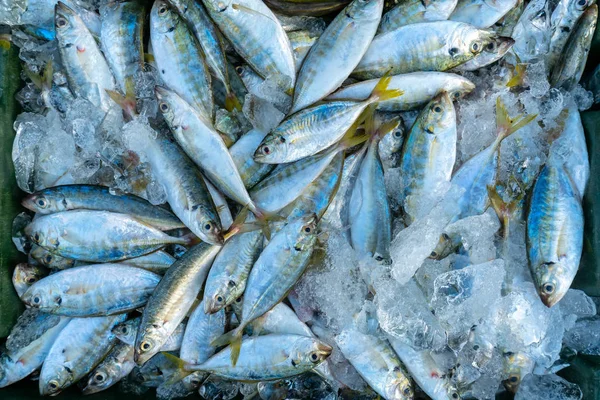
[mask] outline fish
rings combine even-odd
[[[596,26],[591,20],[594,12],[590,10],[591,14],[588,13],[586,27],[582,28],[579,22],[582,17],[587,10],[597,2],[594,0],[559,0],[550,18],[551,30],[551,34],[546,62],[549,70],[551,71],[557,68],[557,64],[559,60],[568,50],[566,46],[568,41],[574,36],[576,28],[579,30],[578,35],[583,34],[582,30],[586,31],[590,30],[593,32],[586,34],[592,36],[594,29],[589,26]],[[584,66],[586,61],[583,61]]]
[[[100,7],[101,22],[100,39],[102,51],[111,70],[120,93],[112,90],[107,93],[115,101],[132,117],[136,112],[136,80],[143,69],[143,32],[145,13],[144,5],[136,0],[127,2],[112,2]]]
[[[34,244],[29,254],[30,258],[34,261],[48,268],[61,270],[64,269],[71,268],[79,264],[79,262],[75,260],[69,258],[65,258],[54,254],[48,250],[40,246]]]
[[[552,86],[570,90],[574,89],[582,77],[586,64],[597,23],[598,15],[598,6],[595,3],[586,9],[577,23],[567,41],[564,48],[551,73],[549,82]]]
[[[369,105],[395,97],[401,96],[404,92],[398,89],[387,89],[391,78],[387,76],[379,81],[368,98],[362,101],[333,101],[310,107],[290,116],[264,138],[254,155],[254,160],[263,163],[273,163],[277,164],[293,162],[315,154],[339,142],[352,127]]]
[[[117,261],[144,255],[164,247],[169,244],[188,244],[189,239],[170,236],[155,228],[145,224],[132,217],[125,214],[91,210],[72,210],[45,215],[36,219],[25,228],[26,233],[33,242],[60,256],[78,260],[93,262],[106,262]],[[89,230],[90,225],[97,228],[93,230]]]
[[[458,0],[430,0],[426,1],[416,0],[410,0],[401,2],[385,13],[383,16],[377,33],[381,34],[389,32],[406,25],[423,22],[443,21],[448,19],[455,8],[457,4]]]
[[[232,346],[228,346],[204,362],[199,364],[183,363],[176,361],[181,368],[188,372],[198,371],[207,372],[220,377],[228,379],[252,382],[282,379],[294,376],[313,369],[325,360],[331,353],[332,347],[315,338],[290,334],[271,334],[245,338],[242,342],[238,362],[232,365],[231,360]]]
[[[500,36],[489,43],[481,53],[469,61],[454,68],[451,71],[465,72],[474,71],[489,65],[499,60],[511,49],[515,42],[515,40],[509,37],[504,37]]]
[[[293,104],[289,114],[297,112],[324,98],[338,88],[356,67],[367,50],[375,34],[381,18],[383,7],[383,0],[375,0],[367,1],[355,0],[342,10],[328,26],[309,51],[299,71],[294,90]]]
[[[153,205],[146,200],[134,195],[114,191],[107,187],[92,185],[65,185],[48,188],[28,195],[21,201],[24,207],[41,215],[80,209],[105,211],[128,214],[141,221],[164,231],[186,227],[178,218],[166,209]]]
[[[529,2],[518,20],[512,32],[511,37],[515,39],[515,44],[513,47],[513,51],[520,61],[525,63],[530,62],[536,62],[546,58],[549,49],[551,32],[552,32],[549,7],[548,3],[544,0],[535,0]]]
[[[452,14],[450,15],[449,20],[467,23],[480,29],[492,27],[496,23],[517,5],[517,0],[494,0],[490,1],[480,0],[459,0]]]
[[[196,297],[199,293],[214,259],[222,247],[201,242],[189,250],[172,266],[159,283],[144,309],[142,320],[137,333],[135,345],[135,360],[138,365],[142,365],[159,351],[162,346],[183,320],[193,304]]]
[[[256,162],[253,157],[256,150],[264,138],[268,134],[257,129],[252,129],[246,133],[235,143],[229,148],[229,152],[234,162],[239,174],[247,189],[251,189],[273,170],[275,165]]]
[[[583,232],[584,222],[583,211],[579,195],[563,165],[555,163],[547,163],[542,169],[534,185],[526,219],[527,233],[527,252],[531,274],[542,302],[548,307],[552,307],[560,301],[570,287],[578,269],[583,246]]]
[[[214,111],[214,103],[211,84],[211,78],[203,52],[197,40],[175,8],[163,0],[159,0],[154,2],[150,15],[150,34],[154,56],[161,80],[193,107],[208,123],[212,124]]]
[[[436,195],[446,182],[450,182],[456,158],[457,132],[457,125],[456,114],[452,100],[446,92],[442,92],[432,99],[419,115],[412,127],[404,144],[400,167],[402,171],[402,200],[406,216],[405,220],[409,223],[421,217],[423,212],[423,204],[435,199]]]
[[[115,326],[112,331],[119,340],[119,341],[132,346],[135,344],[136,337],[141,321],[141,317],[135,317]],[[162,346],[160,351],[176,351],[180,349],[187,323],[183,322],[177,326],[175,330],[168,338]]]
[[[497,136],[494,142],[489,146],[465,162],[460,167],[453,175],[451,180],[451,184],[465,189],[464,194],[460,197],[459,206],[461,210],[457,218],[461,219],[469,216],[482,214],[489,204],[489,199],[487,189],[488,186],[493,186],[496,180],[499,149],[502,141],[520,129],[536,119],[538,115],[518,115],[514,117],[510,117],[500,97],[496,98],[496,122]]]
[[[224,194],[244,207],[248,207],[258,218],[263,218],[263,214],[250,197],[227,147],[217,132],[198,115],[189,104],[176,94],[158,85],[155,89],[156,96],[159,102],[159,109],[181,147],[188,155],[202,170],[207,178]]]
[[[232,304],[237,298],[243,294],[246,287],[246,282],[251,269],[261,253],[263,249],[264,234],[258,230],[254,230],[236,235],[226,242],[221,251],[216,257],[209,272],[204,290],[203,303],[204,311],[208,314],[215,313]]]
[[[106,112],[112,108],[113,104],[106,90],[115,90],[115,81],[108,64],[94,38],[79,15],[71,8],[59,1],[55,8],[55,25],[57,41],[62,63],[65,69],[70,88],[77,97],[83,98]]]
[[[12,277],[13,286],[19,297],[22,298],[27,289],[32,285],[49,274],[49,270],[43,267],[24,263],[20,263],[15,266]]]
[[[8,337],[6,343],[6,349],[0,353],[0,389],[25,378],[39,368],[46,358],[55,340],[71,319],[40,312],[34,309],[28,309],[20,316]]]
[[[176,8],[179,14],[187,24],[190,29],[194,34],[205,56],[205,61],[213,75],[224,85],[226,92],[225,108],[230,111],[236,108],[241,110],[241,106],[237,98],[235,93],[230,86],[228,68],[228,64],[218,31],[209,16],[206,10],[202,4],[193,0],[168,0],[169,4]]]
[[[316,242],[317,217],[313,214],[290,222],[275,234],[260,255],[249,274],[244,293],[244,299],[242,311],[242,318],[239,326],[216,340],[213,344],[218,345],[231,343],[231,361],[235,367],[239,355],[240,343],[245,326],[265,313],[282,300],[303,273],[307,265]]]
[[[387,73],[395,75],[419,71],[445,71],[469,61],[484,50],[485,46],[497,36],[493,32],[479,29],[468,24],[454,21],[437,21],[407,25],[386,33],[375,36],[364,56],[351,76],[360,79],[378,78]]]
[[[458,100],[465,96],[475,89],[475,85],[468,79],[454,73],[434,72],[414,72],[410,73],[392,76],[387,89],[400,89],[404,91],[403,95],[377,103],[377,110],[393,112],[413,110],[424,106],[436,95],[442,91],[446,91],[453,100]],[[377,79],[359,82],[344,87],[327,97],[327,100],[337,100],[348,99],[363,100],[367,98],[377,84]]]
[[[42,366],[39,381],[40,395],[56,395],[86,375],[108,354],[116,342],[116,338],[111,332],[112,327],[127,318],[125,314],[111,316],[84,318],[72,318],[57,336]]]
[[[212,19],[222,33],[229,41],[239,55],[263,78],[271,78],[283,92],[291,93],[295,83],[295,62],[290,42],[283,28],[275,15],[261,0],[203,0],[203,3]]]
[[[24,294],[22,300],[27,305],[52,314],[76,317],[101,316],[118,314],[134,310],[144,305],[160,280],[160,276],[151,272],[138,268],[113,264],[100,264],[72,268],[55,273],[33,284]]]
[[[360,332],[354,329],[342,331],[336,338],[336,343],[344,356],[370,386],[374,390],[384,399],[389,400],[395,399],[400,400],[413,399],[414,393],[410,379],[397,356],[389,343],[374,336]]]
[[[113,386],[130,373],[136,365],[133,359],[134,349],[132,345],[124,343],[118,343],[113,347],[111,351],[97,367],[91,372],[86,385],[82,390],[83,395],[87,395],[100,392]]]

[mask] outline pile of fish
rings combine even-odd
[[[154,387],[160,400],[199,394],[206,399],[490,399],[505,389],[520,399],[581,399],[580,388],[554,374],[569,364],[568,354],[600,355],[596,300],[570,287],[577,273],[583,245],[582,199],[589,176],[588,155],[579,111],[591,107],[592,96],[580,85],[599,11],[593,0],[407,0],[392,5],[379,0],[158,0],[150,4],[139,1],[19,0],[0,3],[0,23],[12,29],[0,37],[2,46],[19,46],[25,87],[16,96],[25,111],[16,118],[13,157],[17,181],[26,194],[23,213],[14,220],[13,242],[29,259],[14,269],[14,287],[25,306],[0,355],[0,388],[24,379],[38,380],[40,395],[55,395],[76,384],[87,395],[118,384],[119,390],[139,395]]]

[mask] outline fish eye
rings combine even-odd
[[[217,302],[220,303],[224,301],[222,300],[224,300],[222,296],[218,295],[216,298]]]
[[[404,395],[408,396],[409,394],[410,396],[411,391],[410,387],[405,387],[403,390]]]
[[[442,108],[440,106],[436,106],[433,108],[434,112],[438,113],[442,112]]]
[[[472,347],[474,348],[472,349],[476,351],[479,350],[479,345],[475,345]]]
[[[165,102],[161,103],[159,107],[161,111],[162,113],[163,111],[163,113],[168,111],[169,110],[169,106],[165,103],[163,103]]]
[[[140,345],[140,350],[145,351],[146,351],[150,350],[152,346],[150,342],[146,341],[143,341]]]
[[[56,20],[56,26],[60,28],[62,28],[68,25],[68,21],[64,18],[60,17]]]
[[[49,383],[49,387],[54,390],[58,388],[59,386],[58,382],[54,380],[51,380]]]
[[[271,153],[271,149],[267,146],[263,146],[262,150],[264,154],[268,155],[269,154]]]
[[[39,304],[41,301],[41,300],[39,296],[35,296],[33,299],[33,303],[35,304]]]
[[[458,399],[459,397],[457,393],[453,393],[452,396],[453,399]]]
[[[450,240],[450,238],[448,234],[444,233],[443,232],[442,236],[444,240]]]
[[[401,130],[395,130],[393,134],[394,136],[394,137],[398,138],[401,137],[402,133]]]
[[[39,242],[40,241],[40,237],[39,233],[35,233],[33,236],[33,240],[36,242]]]
[[[195,386],[198,386],[200,383],[200,381],[196,379],[192,379],[194,380],[191,380],[191,384]]]
[[[242,301],[242,297],[238,297],[235,301],[237,302],[235,303],[240,303]]]
[[[229,288],[230,287],[234,287],[236,286],[236,282],[232,280],[231,279],[228,283]]]
[[[161,6],[158,11],[158,15],[162,15],[166,13],[167,9],[166,6]]]
[[[311,232],[311,228],[307,226],[304,228],[304,232],[306,233],[310,233]]]
[[[100,373],[97,373],[94,378],[96,382],[98,382],[100,383],[104,381],[105,379],[105,378],[104,374]]]
[[[244,70],[242,66],[237,66],[236,68],[235,66],[235,71],[240,75],[242,74]]]
[[[475,41],[471,43],[470,49],[472,53],[476,53],[480,51],[481,47],[480,43],[476,41]]]
[[[580,0],[577,2],[577,6],[578,5],[581,7],[583,7],[587,5],[587,0]]]
[[[552,294],[554,292],[555,288],[554,284],[550,283],[546,283],[543,285],[543,289],[544,293],[548,294]]]
[[[207,231],[208,231],[212,228],[212,224],[211,223],[207,223],[204,225],[204,229]]]
[[[37,201],[37,203],[40,207],[45,208],[47,205],[47,201],[43,198],[39,198]]]
[[[459,98],[461,94],[460,95],[460,91],[459,93],[458,91],[454,93],[453,96],[455,98]]]
[[[310,355],[310,359],[312,362],[316,362],[319,358],[318,354],[317,353],[313,353]]]
[[[128,327],[127,326],[123,326],[121,329],[121,333],[123,334],[127,334],[128,330]]]
[[[509,378],[509,381],[514,384],[515,382],[516,384],[519,380],[519,376],[515,375],[511,375]]]
[[[487,43],[486,50],[490,51],[490,52],[495,50],[496,47],[494,42],[490,42],[488,45]]]
[[[438,253],[434,251],[433,250],[430,254],[431,259],[432,258],[436,258],[438,255]]]
[[[459,49],[455,47],[454,47],[450,49],[449,48],[449,53],[451,57],[452,57],[456,56],[459,52]]]
[[[32,284],[36,282],[36,278],[35,277],[31,277],[27,279],[27,283]]]
[[[375,257],[375,260],[378,261],[382,261],[383,259],[383,257],[379,255]]]

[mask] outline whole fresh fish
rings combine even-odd
[[[35,261],[48,268],[55,269],[60,269],[60,270],[74,267],[78,262],[72,259],[59,256],[52,253],[48,250],[40,246],[33,244],[29,256]]]
[[[160,282],[144,309],[142,320],[137,333],[135,345],[135,361],[139,366],[156,354],[182,321],[192,306],[205,280],[214,259],[221,248],[217,246],[201,243],[186,252],[169,270]]]
[[[260,0],[202,0],[212,19],[240,56],[263,78],[271,78],[284,92],[291,92],[295,83],[295,61],[289,40],[278,19],[268,7]]]
[[[45,248],[58,255],[73,259],[94,262],[108,262],[122,260],[148,254],[169,244],[179,244],[184,245],[188,243],[188,239],[172,237],[155,228],[145,224],[134,218],[124,214],[101,211],[83,210],[74,210],[45,215],[36,219],[25,228],[26,233],[34,243]],[[96,227],[92,231],[89,227]]]
[[[526,353],[522,352],[512,353],[514,352],[507,352],[503,354],[504,366],[504,374],[506,379],[502,382],[504,386],[509,392],[516,393],[518,390],[520,384],[524,377],[532,372],[534,368],[534,361]]]
[[[452,69],[452,71],[466,72],[467,71],[474,71],[489,65],[499,60],[511,49],[515,42],[513,38],[500,36],[490,42],[481,53],[469,61]]]
[[[150,15],[150,30],[153,53],[161,79],[166,84],[194,108],[208,124],[212,124],[214,109],[211,79],[205,60],[203,52],[195,37],[177,11],[165,1],[159,0],[154,2]]]
[[[218,133],[196,113],[192,107],[176,94],[161,87],[156,87],[155,91],[159,104],[159,108],[177,141],[192,160],[199,166],[210,181],[228,197],[243,206],[249,208],[256,216],[262,216],[261,212],[256,206],[247,191],[234,162],[225,144]]]
[[[484,150],[474,156],[463,164],[454,174],[450,183],[466,189],[459,201],[460,215],[456,218],[460,219],[469,216],[482,214],[489,204],[489,200],[487,188],[495,184],[498,167],[499,149],[502,141],[515,132],[537,118],[537,115],[519,115],[513,118],[510,117],[499,96],[496,101],[496,114],[497,136],[494,142]]]
[[[474,89],[475,85],[467,79],[457,74],[438,72],[415,72],[400,75],[392,76],[387,89],[400,89],[404,91],[403,95],[377,103],[377,109],[383,111],[406,111],[419,108],[425,105],[436,95],[442,91],[446,91],[453,100],[457,100],[463,97]],[[378,79],[366,80],[342,88],[328,97],[327,100],[335,100],[350,99],[363,100],[367,98],[376,86]]]
[[[317,222],[315,214],[311,214],[299,219],[289,222],[273,236],[254,265],[248,277],[245,291],[240,325],[216,341],[215,345],[222,343],[231,343],[231,360],[235,366],[239,354],[240,344],[245,326],[268,311],[285,297],[288,292],[304,272],[315,245]]]
[[[213,74],[224,86],[227,93],[225,107],[230,111],[235,107],[241,108],[235,94],[230,87],[227,61],[219,35],[217,30],[203,5],[199,2],[192,0],[169,0],[170,4],[175,7],[180,15],[194,34],[197,39],[204,54],[206,63]]]
[[[22,300],[26,304],[42,311],[64,316],[81,317],[111,315],[131,311],[144,305],[160,280],[160,276],[151,272],[138,268],[114,264],[100,264],[73,268],[66,270],[60,271],[45,278],[32,285],[23,296]]]
[[[383,77],[366,100],[360,101],[338,101],[328,102],[305,109],[289,117],[263,139],[254,156],[255,160],[262,163],[289,163],[315,154],[340,141],[369,105],[402,95],[402,91],[397,89],[391,90],[387,88],[390,81],[390,77]]]
[[[201,174],[194,164],[177,145],[161,134],[156,133],[156,138],[146,137],[135,142],[133,149],[136,153],[140,154],[150,163],[155,178],[166,190],[167,200],[174,214],[198,237],[205,242],[219,244],[223,243],[222,227],[212,199]]]
[[[264,381],[282,379],[300,374],[313,369],[326,359],[331,353],[332,347],[315,338],[290,334],[272,334],[263,336],[247,337],[242,342],[238,362],[232,366],[231,360],[232,354],[232,346],[227,347],[203,363],[197,364],[184,364],[183,368],[187,371],[197,371],[208,372],[217,376],[229,379],[245,381]]]
[[[254,160],[254,153],[264,138],[267,134],[257,129],[253,129],[246,133],[235,143],[229,148],[229,152],[233,160],[241,178],[246,188],[250,189],[263,179],[268,174],[273,170],[274,165],[261,163]]]
[[[399,3],[393,8],[386,12],[383,16],[377,33],[380,34],[392,31],[403,26],[416,23],[425,22],[442,21],[447,20],[452,12],[455,8],[458,0],[428,0],[424,1],[418,0],[407,0]]]
[[[143,269],[163,276],[166,272],[176,260],[174,257],[164,251],[159,250],[149,254],[142,256],[125,260],[117,264],[124,264]]]
[[[596,27],[598,16],[598,6],[595,3],[586,9],[577,23],[566,44],[560,56],[554,65],[550,78],[551,85],[568,90],[574,89],[581,79],[587,60]]]
[[[517,0],[459,0],[457,5],[449,19],[455,21],[467,23],[478,28],[488,28],[492,26],[517,5]]]
[[[62,330],[67,324],[70,319],[66,317],[61,317],[39,312],[38,310],[28,309],[20,316],[7,339],[6,348],[0,355],[0,388],[5,387],[26,377],[39,368],[46,358],[54,342]]]
[[[578,34],[582,35],[584,31],[590,30],[589,26],[595,26],[595,23],[590,22],[593,14],[588,14],[586,25],[583,29],[579,23],[580,19],[589,8],[595,4],[596,0],[560,0],[552,13],[550,20],[552,32],[549,45],[547,61],[548,69],[551,71],[557,68],[557,64],[562,56],[569,50],[566,47],[570,38],[575,36],[575,29],[579,30]],[[590,36],[593,35],[594,28],[591,28]]]
[[[79,15],[71,8],[59,1],[56,5],[55,16],[56,35],[62,63],[65,69],[70,88],[77,97],[82,97],[103,110],[108,111],[114,105],[106,90],[115,90],[115,82],[108,65],[94,38]]]
[[[560,301],[570,287],[578,269],[583,246],[583,229],[584,223],[583,212],[579,195],[563,165],[550,162],[544,166],[535,183],[527,217],[527,246],[530,270],[539,295],[542,301],[547,307],[551,307]]]
[[[81,209],[107,211],[119,213],[128,214],[139,220],[162,230],[171,230],[186,227],[181,221],[166,209],[152,205],[147,201],[134,195],[111,191],[108,187],[89,185],[67,185],[51,187],[29,195],[24,198],[22,205],[30,210],[40,214],[48,214],[65,211]]]
[[[125,314],[106,317],[78,318],[71,319],[68,324],[64,327],[55,340],[42,367],[39,381],[40,395],[56,395],[83,377],[107,355],[117,340],[111,332],[112,327],[127,318]]]
[[[293,104],[290,114],[297,112],[324,98],[338,88],[351,73],[358,64],[369,46],[375,34],[381,18],[383,6],[383,0],[377,0],[367,1],[355,0],[342,10],[326,29],[309,51],[299,71],[294,92]]]
[[[226,242],[222,249],[216,257],[208,275],[204,291],[203,303],[204,311],[208,314],[214,313],[233,303],[239,297],[243,294],[246,287],[246,281],[252,267],[258,258],[263,248],[264,234],[260,231],[255,230],[234,236]]]
[[[40,266],[32,265],[25,263],[18,263],[15,267],[12,277],[13,286],[19,297],[22,298],[24,294],[30,286],[37,282],[41,279],[48,275],[50,271],[46,268]]]
[[[109,388],[128,375],[136,365],[133,359],[134,349],[133,345],[122,343],[117,343],[103,361],[94,369],[90,375],[86,386],[82,389],[82,393],[86,395],[100,392]]]
[[[413,391],[410,379],[397,356],[389,343],[374,336],[354,330],[343,330],[336,338],[336,342],[344,356],[367,382],[384,400],[396,400],[413,399]]]
[[[287,32],[287,34],[291,44],[295,59],[296,71],[299,72],[303,62],[312,47],[315,43],[317,41],[318,37],[313,36],[309,31],[294,31],[290,32]]]
[[[492,32],[476,28],[466,23],[451,21],[436,21],[407,25],[386,33],[375,36],[369,48],[353,73],[356,78],[363,79],[378,78],[389,72],[393,75],[419,71],[445,71],[464,63],[478,55],[496,35]]]
[[[288,0],[266,0],[265,3],[275,12],[288,15],[311,16],[319,16],[329,14],[344,8],[351,0],[310,0],[306,1]]]
[[[136,317],[117,325],[113,328],[113,332],[121,342],[131,345],[135,345],[136,336],[141,322],[141,317]],[[175,330],[168,338],[162,346],[160,351],[177,351],[180,349],[186,327],[186,323],[182,322],[177,326]]]
[[[424,200],[435,196],[443,184],[450,181],[456,158],[457,130],[456,113],[452,101],[446,92],[442,92],[431,100],[419,115],[412,127],[404,144],[402,155],[401,164],[403,187],[402,194],[404,209],[409,223],[415,219],[421,217]]]
[[[118,88],[125,97],[112,95],[132,116],[135,112],[135,80],[143,68],[143,30],[145,11],[143,4],[137,0],[125,2],[111,2],[100,7],[100,13],[102,21],[100,37],[103,52],[114,76]]]

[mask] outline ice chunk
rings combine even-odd
[[[239,386],[242,384],[237,382],[221,379],[215,376],[211,376],[203,383],[198,392],[205,400],[230,400],[236,397],[239,391]]]
[[[586,295],[583,291],[575,289],[569,289],[560,302],[560,309],[564,317],[565,316],[573,315],[578,319],[595,316],[597,312],[596,306],[592,298]]]
[[[574,327],[566,332],[564,338],[564,344],[573,350],[577,351],[578,353],[587,355],[600,356],[600,318],[597,317],[589,320],[581,320],[576,322]]]
[[[500,223],[493,209],[489,208],[484,214],[468,217],[450,224],[444,231],[449,235],[460,235],[463,248],[468,252],[470,260],[472,264],[479,264],[496,258],[496,249],[494,243],[494,238],[500,227]]]
[[[578,400],[582,399],[582,393],[579,387],[575,384],[571,383],[556,375],[544,375],[540,376],[530,374],[524,378],[515,397],[515,400]]]
[[[250,94],[246,96],[246,99],[243,106],[243,111],[245,116],[251,123],[254,128],[264,132],[269,132],[279,124],[283,119],[285,115],[280,111],[270,102],[261,97]]]

